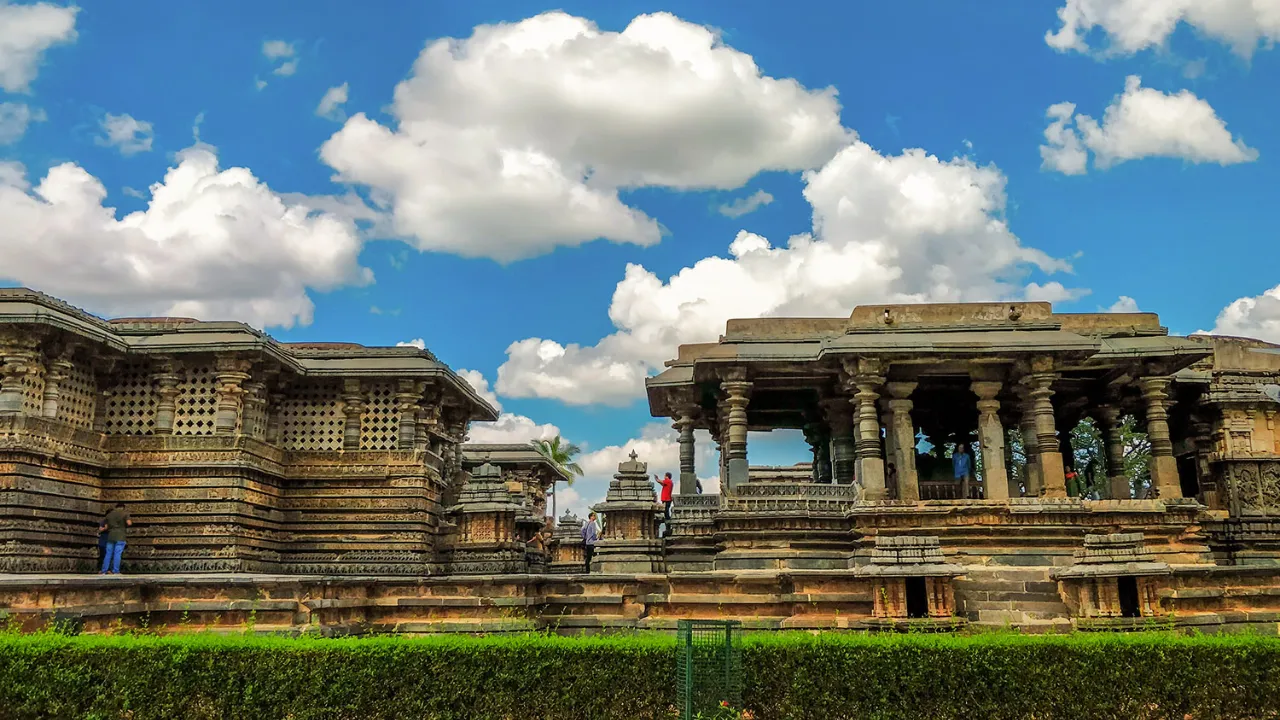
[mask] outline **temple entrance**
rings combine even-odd
[[[921,577],[906,577],[905,582],[906,606],[908,618],[928,618],[928,599],[925,578]]]
[[[1118,578],[1118,598],[1122,617],[1132,618],[1141,617],[1138,589],[1136,577],[1130,576],[1123,576]]]

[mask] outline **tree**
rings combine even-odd
[[[530,445],[562,474],[565,478],[566,485],[572,486],[575,478],[584,474],[582,469],[573,459],[581,452],[581,448],[575,444],[563,441],[561,437],[557,435],[549,440],[544,439],[531,441]],[[555,483],[552,487],[552,517],[556,518],[555,491]]]

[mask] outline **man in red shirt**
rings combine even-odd
[[[664,505],[664,512],[666,520],[669,523],[671,515],[671,511],[673,484],[671,473],[667,472],[662,479],[658,479],[656,475],[654,477],[661,487],[660,496],[660,500]]]

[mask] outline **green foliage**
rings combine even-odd
[[[573,460],[581,451],[580,447],[575,444],[563,441],[558,435],[549,440],[535,440],[530,442],[530,446],[566,475],[566,485],[572,486],[576,476],[583,476],[583,469]]]
[[[336,639],[209,635],[83,636],[0,634],[0,719],[69,718],[148,720],[152,718],[431,719],[531,718],[577,720],[671,718],[675,700],[675,643],[671,637],[641,634],[601,637],[514,636]],[[928,718],[1048,719],[1221,720],[1273,717],[1280,711],[1280,640],[1255,636],[1178,636],[1162,633],[1025,636],[1005,632],[966,636],[777,633],[744,637],[745,713],[727,709],[724,716],[805,720]]]

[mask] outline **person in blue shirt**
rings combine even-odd
[[[583,525],[581,533],[584,545],[583,547],[585,566],[585,572],[590,573],[591,569],[591,564],[594,552],[594,547],[599,538],[599,532],[596,522],[596,512],[591,512],[588,516],[587,522]]]
[[[972,460],[965,442],[957,443],[952,455],[954,478],[961,481],[961,498],[968,499],[969,494],[969,486],[972,475]]]

